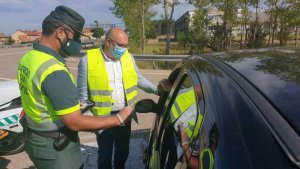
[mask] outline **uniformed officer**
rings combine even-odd
[[[81,45],[79,40],[85,21],[83,17],[73,10],[64,6],[59,6],[44,19],[42,26],[42,35],[39,43],[33,45],[33,49],[25,54],[20,61],[18,68],[18,81],[21,93],[22,105],[25,111],[28,133],[28,141],[25,149],[35,166],[42,169],[52,168],[59,169],[75,169],[82,168],[83,164],[78,137],[77,131],[92,131],[121,125],[127,120],[132,111],[132,107],[126,107],[115,115],[103,117],[95,117],[82,115],[80,111],[80,104],[78,98],[78,94],[74,80],[66,65],[64,58],[69,55],[75,55],[79,53]]]

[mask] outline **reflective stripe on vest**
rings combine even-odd
[[[207,169],[213,169],[214,167],[214,157],[212,152],[210,148],[209,147],[205,147],[203,151],[201,153],[201,157],[200,155],[201,161],[201,168],[203,168],[203,157],[205,153],[208,153],[209,157],[209,168]]]
[[[170,114],[171,118],[171,123],[175,122],[182,114],[183,113],[185,113],[190,107],[195,106],[196,106],[195,94],[193,89],[191,89],[183,93],[178,94],[172,106]],[[201,113],[199,112],[197,119],[197,121],[196,125],[194,121],[188,121],[188,125],[186,129],[187,134],[190,141],[194,138],[199,134],[199,132],[203,117]]]
[[[189,142],[192,142],[194,138],[196,138],[198,136],[200,128],[202,122],[203,116],[199,113],[197,120],[197,121],[196,125],[194,121],[188,121],[188,125],[186,129],[185,128],[188,138]]]
[[[188,121],[188,127],[186,129],[187,134],[189,138],[192,138],[192,136],[195,126],[195,122],[193,121]]]
[[[88,83],[89,99],[95,102],[95,106],[92,108],[92,112],[96,115],[102,116],[110,114],[112,102],[111,94],[113,90],[110,84],[110,78],[108,73],[106,67],[101,51],[98,49],[92,49],[87,51]],[[122,56],[121,60],[122,72],[122,76],[126,99],[128,105],[133,105],[136,99],[137,93],[138,76],[135,70],[134,64],[130,54],[126,51],[124,55]]]
[[[178,94],[171,108],[171,114],[170,112],[171,118],[171,123],[175,122],[180,116],[183,113],[189,108],[193,105],[194,105],[196,101],[195,98],[195,94],[193,89],[191,89],[183,93]]]
[[[46,131],[55,130],[63,125],[62,121],[59,120],[59,116],[55,113],[50,101],[49,100],[42,90],[42,83],[47,76],[52,73],[56,71],[65,71],[69,74],[74,84],[74,79],[67,69],[64,64],[58,61],[57,59],[50,55],[36,50],[32,50],[23,56],[19,64],[18,71],[18,81],[21,93],[22,105],[26,114],[27,123],[30,128],[41,131]],[[79,110],[79,103],[78,108]]]

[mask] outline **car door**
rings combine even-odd
[[[186,140],[184,140],[189,146],[193,156],[197,158],[199,149],[199,143],[198,139],[199,131],[203,117],[203,115],[200,110],[203,105],[203,99],[201,85],[199,84],[199,80],[195,72],[190,64],[184,64],[182,69],[180,73],[175,81],[171,90],[168,97],[165,102],[165,112],[161,115],[159,127],[159,132],[157,141],[160,159],[159,162],[160,163],[159,168],[174,168],[178,166],[186,165],[186,160],[188,164],[190,162],[184,158],[184,152],[181,145],[183,141],[182,140],[181,130],[185,135]]]
[[[204,95],[205,109],[205,115],[201,126],[200,143],[200,151],[199,168],[204,169],[212,169],[210,168],[221,169],[225,168],[238,169],[242,168],[244,169],[287,168],[296,168],[288,158],[281,146],[282,143],[278,142],[277,133],[274,133],[274,128],[270,127],[268,120],[264,115],[266,114],[271,115],[273,121],[277,121],[281,120],[278,116],[278,112],[272,110],[272,106],[264,96],[253,86],[239,74],[226,65],[221,62],[218,62],[211,57],[205,57],[205,59],[197,61],[198,73]],[[277,123],[276,127],[283,128],[280,123]]]

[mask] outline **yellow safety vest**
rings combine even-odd
[[[205,147],[203,151],[201,152],[201,156],[199,156],[201,159],[200,158],[201,162],[201,168],[203,169],[203,157],[205,153],[208,153],[209,157],[209,168],[207,169],[213,169],[214,167],[214,156],[210,148],[209,147]]]
[[[57,128],[64,126],[63,122],[59,119],[59,115],[63,115],[80,109],[79,103],[72,107],[67,109],[55,111],[48,97],[43,93],[42,88],[42,84],[44,80],[47,76],[56,71],[66,71],[69,75],[75,85],[73,77],[69,72],[63,63],[59,61],[54,57],[46,53],[35,50],[32,50],[23,56],[19,64],[18,69],[18,81],[21,94],[22,104],[27,117],[28,127],[40,131],[44,131],[57,130]]]
[[[196,99],[194,90],[191,89],[183,93],[178,94],[171,108],[170,117],[170,123],[174,123],[180,116],[180,115],[186,111],[192,106],[196,106]],[[198,135],[203,117],[201,113],[199,113],[196,125],[194,121],[188,121],[188,126],[186,129],[187,134],[190,139],[194,138]],[[196,130],[195,131],[195,132],[192,131]]]
[[[112,99],[111,94],[113,90],[110,84],[109,74],[108,74],[104,59],[100,50],[98,49],[92,49],[87,51],[87,61],[88,83],[89,99],[96,103],[92,110],[93,114],[96,115],[101,116],[110,114],[111,106],[114,101]],[[138,76],[136,72],[132,58],[127,50],[120,60],[122,68],[122,76],[126,99],[127,105],[133,105],[136,100],[137,92]]]

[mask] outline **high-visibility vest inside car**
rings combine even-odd
[[[92,110],[93,114],[96,115],[101,116],[110,114],[111,108],[113,102],[111,95],[113,90],[110,84],[110,79],[105,63],[104,59],[100,50],[98,49],[92,49],[87,51],[87,61],[88,83],[89,99],[96,103]],[[126,99],[127,105],[133,105],[136,99],[137,93],[138,76],[137,75],[132,58],[127,49],[125,53],[121,58],[120,62],[122,67],[122,76]]]
[[[188,109],[193,106],[197,106],[196,103],[196,98],[194,90],[191,88],[186,91],[178,94],[171,108],[170,117],[170,123],[174,123],[183,113],[198,113],[196,112],[187,112]],[[194,121],[187,120],[188,125],[186,129],[186,130],[189,140],[191,140],[197,136],[199,132],[201,123],[203,118],[202,114],[200,112],[197,119],[197,123]]]
[[[46,53],[35,50],[32,50],[23,56],[19,64],[18,69],[18,80],[21,96],[22,101],[22,105],[26,114],[26,118],[28,126],[32,129],[39,131],[49,131],[56,130],[60,127],[64,126],[63,122],[59,118],[57,114],[61,115],[70,112],[75,111],[80,109],[79,103],[76,105],[67,109],[55,111],[49,99],[42,90],[42,84],[46,77],[56,71],[63,71],[67,72],[75,86],[75,83],[73,77],[67,69],[64,63],[60,62],[53,56]]]

